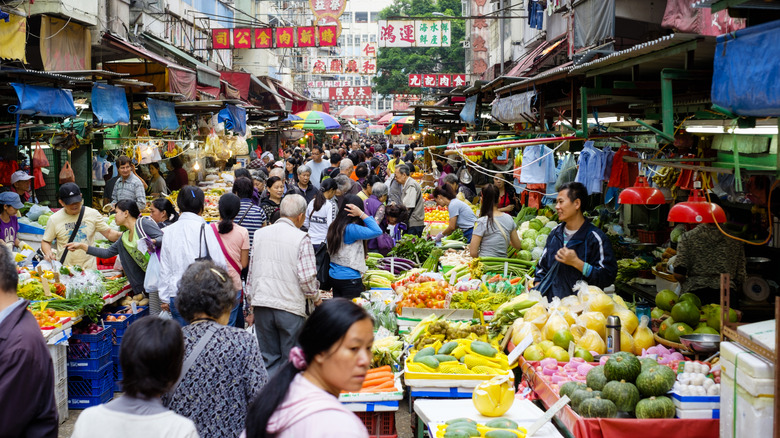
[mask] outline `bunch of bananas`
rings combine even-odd
[[[659,187],[671,188],[674,187],[679,177],[681,170],[676,168],[668,167],[663,167],[652,177],[652,181]]]

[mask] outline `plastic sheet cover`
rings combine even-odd
[[[615,35],[615,0],[588,0],[577,5],[574,9],[574,48],[581,48],[595,45]]]
[[[225,108],[218,113],[218,122],[220,123],[225,122],[225,129],[231,130],[242,136],[246,135],[246,109],[233,105],[227,104]]]
[[[76,116],[77,114],[71,91],[57,88],[29,85],[16,83],[11,83],[17,94],[20,103],[15,113],[29,115],[55,117],[63,117]]]
[[[463,108],[459,115],[461,120],[462,120],[468,124],[475,125],[476,123],[477,113],[476,115],[478,95],[474,95],[467,98]]]
[[[111,125],[119,123],[129,123],[130,119],[128,105],[124,88],[98,83],[93,86],[91,97],[93,114],[101,124],[107,125]]]
[[[777,73],[780,56],[780,21],[774,21],[718,37],[715,53],[711,94],[712,102],[738,115],[763,117],[780,116],[780,77]]]
[[[150,119],[150,125],[151,129],[170,131],[178,129],[179,127],[178,119],[176,115],[174,103],[155,99],[147,98],[146,102],[148,107]]]

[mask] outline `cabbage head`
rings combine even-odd
[[[537,230],[530,229],[523,232],[522,237],[524,239],[531,239],[535,240],[538,234]]]
[[[533,219],[529,221],[529,228],[533,230],[537,230],[538,231],[544,225],[537,219]]]
[[[540,230],[539,231],[539,235],[543,235],[546,236],[552,231],[550,228],[544,227]]]
[[[679,242],[680,237],[681,237],[685,230],[684,226],[682,225],[677,225],[671,232],[670,234],[670,238],[671,242]]]
[[[523,239],[521,243],[521,247],[523,251],[524,250],[531,251],[535,246],[535,241],[532,239]]]
[[[531,255],[533,260],[539,260],[541,257],[544,250],[544,248],[537,248],[539,247],[535,248],[531,251]]]
[[[535,241],[536,243],[536,247],[545,247],[547,238],[547,235],[543,234],[539,234],[536,239]]]
[[[540,215],[535,218],[541,222],[543,226],[547,224],[550,220],[550,219],[543,215]]]
[[[544,227],[547,228],[551,229],[555,228],[558,224],[557,222],[551,220],[545,224]]]
[[[530,251],[526,250],[523,250],[519,252],[518,255],[521,260],[530,261],[532,260],[532,255]]]
[[[40,225],[45,227],[51,215],[52,214],[44,214],[38,217],[38,222]]]

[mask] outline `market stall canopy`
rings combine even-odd
[[[384,131],[384,126],[380,125],[369,125],[367,129],[369,135],[374,134],[382,134]]]
[[[77,114],[71,90],[16,83],[11,83],[19,99],[19,103],[14,113],[28,115],[56,117],[65,117],[76,116]]]
[[[304,111],[296,114],[296,116],[301,117],[302,120],[294,124],[295,127],[299,129],[310,130],[324,130],[341,129],[341,126],[335,118],[323,112],[317,111]]]
[[[177,47],[147,32],[143,32],[142,35],[145,43],[154,51],[161,54],[173,56],[196,70],[197,76],[197,83],[201,85],[213,87],[219,87],[220,73]]]
[[[337,115],[343,118],[350,119],[368,119],[374,116],[374,112],[367,108],[362,106],[348,106],[338,111]]]
[[[123,88],[101,83],[97,83],[92,87],[91,100],[92,111],[100,124],[110,125],[120,123],[130,123],[130,118],[129,109],[125,89]]]

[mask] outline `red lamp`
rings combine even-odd
[[[697,181],[694,183],[697,188],[691,191],[688,201],[675,204],[670,210],[667,219],[669,222],[682,223],[713,223],[716,221],[720,224],[726,222],[726,216],[724,211],[719,205],[708,202],[702,195],[702,190],[699,188],[701,183]],[[713,221],[713,214],[715,219]]]
[[[665,197],[661,191],[655,188],[650,187],[645,176],[639,176],[636,181],[634,186],[626,188],[619,195],[619,204],[642,205],[659,205],[667,203]]]

